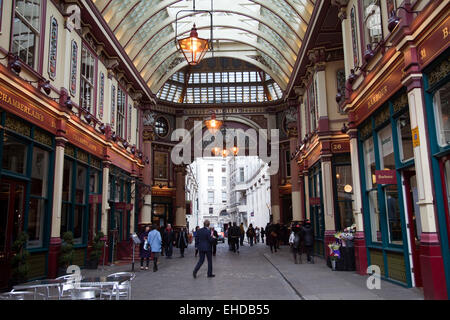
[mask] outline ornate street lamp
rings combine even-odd
[[[196,10],[195,5],[195,0],[193,2],[193,10],[182,10],[178,11],[176,15],[175,28],[175,42],[178,48],[184,56],[187,61],[189,65],[193,66],[198,65],[205,55],[208,50],[213,50],[213,27],[212,0],[211,3],[211,11],[205,10]],[[178,39],[178,14],[182,12],[192,12],[189,16],[194,15],[200,13],[208,13],[210,16],[210,39],[199,38],[196,26],[194,22],[189,37],[180,39]]]
[[[206,53],[209,48],[209,42],[207,39],[199,38],[195,24],[194,24],[189,37],[181,39],[177,41],[179,48],[183,54],[189,65],[193,66],[198,65],[201,60],[202,60]]]

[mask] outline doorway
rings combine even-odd
[[[422,287],[422,281],[420,265],[420,236],[422,232],[418,202],[418,197],[416,175],[415,170],[408,170],[403,172],[406,198],[406,204],[408,219],[407,227],[411,245],[411,250],[413,266],[414,279],[416,287]]]
[[[26,190],[24,182],[2,179],[0,186],[0,287],[2,288],[8,286],[8,280],[10,277],[10,262],[13,255],[12,246],[14,241],[17,237],[22,228],[23,224],[25,193]]]

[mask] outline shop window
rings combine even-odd
[[[75,194],[76,203],[83,204],[85,203],[85,199],[86,179],[86,175],[87,171],[86,167],[83,166],[78,164],[77,167],[76,187]]]
[[[412,139],[411,128],[411,124],[409,114],[407,111],[398,118],[397,123],[399,139],[401,141],[400,148],[401,161],[405,162],[413,158],[414,156]]]
[[[120,137],[125,139],[125,129],[126,107],[126,95],[124,91],[119,87],[117,93],[117,127],[116,134]]]
[[[81,64],[81,70],[80,103],[81,107],[87,110],[91,113],[94,113],[94,95],[95,63],[95,59],[94,57],[85,46],[82,47]]]
[[[44,222],[46,207],[46,202],[48,183],[49,152],[36,147],[33,147],[33,155],[31,179],[30,198],[30,203],[28,217],[28,228],[27,232],[29,236],[28,248],[41,247],[43,243]]]
[[[12,47],[12,54],[17,56],[25,63],[32,68],[36,69],[38,60],[39,44],[41,21],[41,0],[16,0],[15,5],[15,10],[13,26]]]
[[[340,165],[335,167],[336,195],[336,200],[338,212],[337,216],[339,219],[336,226],[337,230],[342,230],[347,227],[351,226],[354,222],[352,203],[352,194],[353,194],[351,165]]]
[[[388,228],[387,227],[389,243],[401,245],[403,244],[402,238],[401,219],[400,221],[399,194],[398,185],[396,184],[394,185],[389,185],[383,188],[385,194],[386,208]]]
[[[99,172],[95,170],[91,170],[89,180],[89,193],[94,194],[99,193]]]
[[[374,49],[377,44],[381,41],[383,37],[382,30],[382,22],[381,11],[380,0],[363,0],[363,12],[364,24],[365,40],[366,46],[369,45]]]
[[[367,194],[369,205],[369,213],[371,228],[371,238],[373,242],[381,242],[380,214],[379,210],[378,201],[378,194],[376,182],[375,171],[376,170],[375,157],[373,138],[368,138],[364,143],[364,155],[366,178],[366,186]]]
[[[26,168],[28,149],[27,145],[22,142],[18,139],[11,135],[5,133],[3,140],[3,152],[2,169],[16,173],[22,174],[26,174]]]
[[[392,132],[391,124],[379,131],[378,138],[380,146],[381,156],[381,168],[387,170],[387,169],[392,170],[396,169],[395,168],[394,145],[393,143]]]
[[[433,101],[436,124],[436,130],[437,134],[438,144],[442,147],[448,146],[450,143],[450,81],[441,88],[434,94]]]
[[[154,160],[154,177],[157,179],[162,179],[167,180],[168,178],[168,154],[164,152],[160,152],[156,151],[155,153]]]

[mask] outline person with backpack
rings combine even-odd
[[[157,227],[154,223],[151,228],[153,230],[148,234],[148,238],[147,241],[149,246],[152,253],[153,261],[154,261],[153,272],[155,272],[158,270],[157,265],[157,261],[159,256],[161,252],[162,242],[161,234],[160,233],[157,229]]]
[[[291,247],[292,252],[294,257],[294,263],[298,265],[297,258],[297,253],[299,256],[300,264],[302,263],[301,254],[302,256],[301,247],[301,241],[300,226],[299,224],[295,224],[292,226],[292,230],[289,239],[289,244]]]
[[[306,220],[305,223],[301,229],[301,237],[307,256],[307,261],[314,264],[313,254],[312,256],[313,250],[314,240],[313,229],[310,220]]]

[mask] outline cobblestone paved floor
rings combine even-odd
[[[390,299],[423,299],[423,294],[420,289],[414,288],[410,289],[382,280],[381,290],[369,290],[366,286],[366,278],[353,272],[334,272],[326,266],[323,259],[316,258],[316,264],[294,264],[288,247],[283,247],[279,252],[271,254],[267,246],[261,243],[252,247],[246,246],[242,247],[239,255],[228,251],[228,244],[219,244],[217,254],[213,259],[213,272],[216,278],[207,278],[207,264],[206,259],[195,280],[192,275],[192,271],[198,259],[194,257],[194,249],[192,244],[185,253],[185,258],[181,258],[178,250],[174,251],[173,259],[160,258],[159,268],[157,272],[139,270],[139,261],[135,264],[136,277],[132,285],[132,298],[140,300],[146,299],[177,300],[214,300],[218,299],[233,300],[278,300],[357,299],[361,300]],[[115,272],[131,270],[131,264],[123,265],[105,266],[103,271],[101,266],[96,270],[83,269],[82,274],[86,276],[106,275]]]

